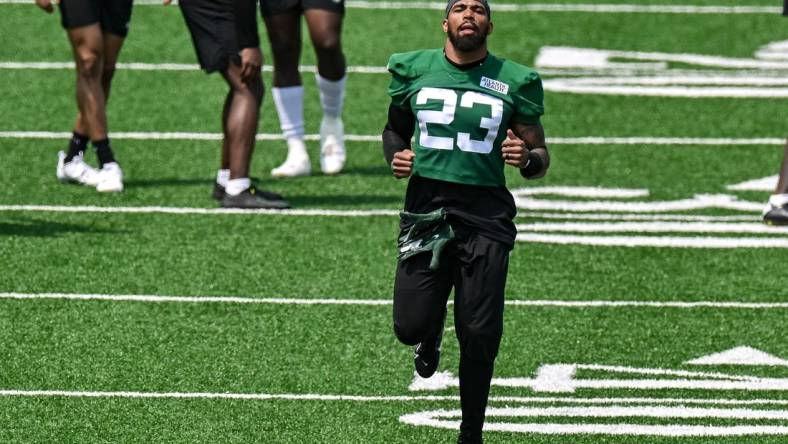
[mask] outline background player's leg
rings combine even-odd
[[[228,134],[228,121],[233,99],[233,92],[232,87],[228,92],[224,102],[221,120],[223,133],[223,137],[221,153],[220,168],[217,172],[216,182],[212,193],[212,197],[217,200],[221,201],[225,193],[225,189],[230,178],[230,147],[229,142],[230,138]]]
[[[509,248],[505,245],[477,236],[464,241],[458,245],[458,258],[459,264],[455,277],[455,324],[461,352],[459,374],[462,415],[461,434],[465,442],[480,442],[482,429],[495,359],[497,355],[503,330],[504,291],[508,268]]]
[[[783,159],[776,187],[774,193],[770,197],[766,207],[763,212],[763,219],[765,223],[772,225],[788,225],[788,139],[785,146]]]
[[[319,91],[323,115],[320,128],[321,142],[321,170],[327,174],[335,174],[341,171],[346,160],[343,125],[341,117],[343,107],[346,79],[346,62],[341,46],[342,14],[336,12],[319,9],[309,9],[304,12],[313,45],[315,49],[317,58],[317,68],[316,79]]]
[[[225,135],[224,146],[227,152],[230,177],[225,188],[225,192],[221,202],[223,207],[246,208],[289,208],[289,204],[277,194],[259,190],[252,186],[249,176],[249,170],[252,154],[254,149],[259,117],[259,112],[264,92],[263,79],[259,76],[246,82],[241,79],[241,67],[231,62],[221,73],[229,86],[233,98],[225,102],[223,113],[225,124]]]
[[[298,66],[300,58],[301,44],[300,11],[294,9],[289,11],[263,17],[271,45],[274,68],[272,93],[280,122],[280,126],[288,147],[287,157],[283,164],[271,171],[271,176],[283,178],[310,175],[311,168],[304,139],[303,97],[304,93]]]
[[[67,29],[67,33],[72,49],[76,70],[76,98],[79,111],[67,152],[60,151],[56,174],[61,181],[70,181],[92,186],[98,185],[98,172],[83,161],[82,155],[89,140],[102,141],[107,138],[105,107],[105,97],[101,84],[101,76],[103,61],[103,38],[101,29],[98,23]]]

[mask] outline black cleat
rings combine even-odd
[[[439,326],[439,332],[437,336],[434,340],[427,340],[420,343],[415,346],[414,355],[414,364],[417,374],[423,378],[429,378],[435,373],[438,367],[440,359],[440,351],[446,313],[445,307],[443,316]]]
[[[481,433],[477,434],[472,434],[465,431],[461,431],[458,437],[457,444],[483,444],[483,439]]]
[[[225,187],[224,187],[218,183],[217,184],[215,181],[213,190],[211,195],[213,199],[221,202],[223,198],[225,195]]]
[[[260,209],[287,209],[291,207],[289,203],[282,198],[280,194],[259,190],[253,186],[248,189],[235,196],[225,194],[221,200],[221,206],[225,208]]]
[[[776,206],[769,203],[767,207],[763,213],[763,221],[768,225],[788,225],[788,204],[780,206]]]

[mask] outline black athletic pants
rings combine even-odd
[[[454,310],[456,334],[459,341],[461,353],[459,374],[462,415],[461,433],[481,438],[481,433],[493,370],[503,330],[504,291],[507,274],[510,246],[474,234],[458,235],[446,248],[441,255],[439,270],[429,270],[430,253],[420,254],[398,263],[395,280],[393,312],[394,330],[398,339],[405,344],[414,345],[422,341],[435,339],[443,327],[443,314],[451,289],[455,290]]]

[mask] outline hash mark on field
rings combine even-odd
[[[0,299],[21,300],[48,300],[106,301],[121,302],[176,303],[215,303],[240,304],[322,305],[390,306],[393,302],[389,299],[349,299],[327,298],[314,299],[300,298],[264,298],[221,296],[183,296],[137,295],[86,294],[70,293],[33,293],[1,292]],[[704,301],[641,301],[587,300],[543,300],[511,299],[504,302],[509,306],[577,308],[624,308],[628,307],[693,309],[700,308],[725,309],[788,309],[788,302]]]

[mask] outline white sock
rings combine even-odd
[[[286,142],[287,142],[288,150],[287,160],[298,161],[302,161],[309,158],[305,143],[303,138],[297,138],[288,138]]]
[[[288,139],[294,138],[303,139],[304,135],[303,101],[304,93],[303,86],[295,86],[282,88],[276,87],[272,88],[272,94],[279,118],[281,129],[285,138]]]
[[[347,76],[343,76],[339,81],[332,81],[324,78],[316,73],[315,76],[320,94],[321,105],[323,110],[324,116],[332,118],[337,118],[341,117],[343,106],[346,80]]]
[[[230,179],[230,170],[228,169],[219,169],[217,173],[216,179],[216,183],[223,187],[227,188],[227,184]]]
[[[225,188],[225,192],[229,195],[234,196],[238,195],[242,192],[250,188],[251,184],[251,180],[247,177],[247,178],[232,179],[228,180],[227,184]]]
[[[780,207],[785,206],[788,202],[788,194],[774,194],[770,196],[769,201],[770,204],[776,207]]]

